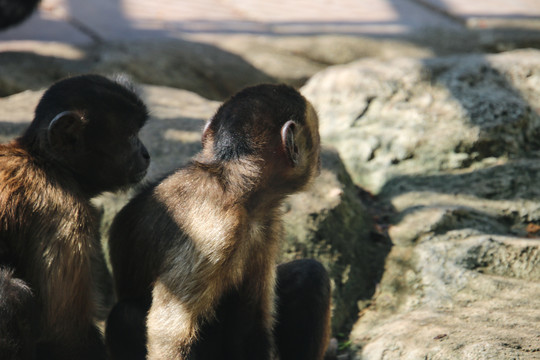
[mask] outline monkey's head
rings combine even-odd
[[[45,161],[45,165],[67,170],[90,196],[103,191],[112,191],[140,181],[146,173],[150,160],[148,151],[139,139],[138,132],[148,119],[148,113],[144,104],[136,94],[129,88],[129,84],[121,79],[113,81],[98,75],[83,75],[62,80],[54,84],[45,92],[36,109],[34,120],[20,139],[21,144],[26,147],[32,155]]]
[[[203,146],[202,157],[214,162],[255,161],[262,163],[262,186],[268,185],[277,190],[281,188],[286,192],[294,192],[300,190],[318,173],[320,166],[320,141],[318,129],[318,119],[314,108],[300,93],[290,86],[265,84],[247,88],[234,95],[219,108],[215,116],[207,123],[203,132]]]

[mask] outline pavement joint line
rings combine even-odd
[[[103,43],[105,42],[103,38],[96,32],[90,27],[74,17],[68,16],[66,19],[67,23],[69,24],[84,34],[89,37],[95,42],[99,44]]]
[[[434,12],[442,16],[443,16],[449,20],[454,22],[460,25],[465,28],[467,27],[467,20],[459,16],[455,15],[450,12],[443,9],[423,0],[409,0],[429,11]]]

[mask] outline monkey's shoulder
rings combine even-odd
[[[208,175],[203,172],[196,171],[192,163],[189,163],[183,167],[174,170],[152,181],[142,185],[128,205],[135,206],[140,203],[157,202],[170,205],[175,203],[187,201],[191,197],[197,196],[201,193],[205,194],[207,186],[205,186],[208,182]],[[193,185],[197,185],[194,189]]]
[[[0,215],[5,221],[18,222],[26,222],[25,228],[29,227],[32,221],[36,221],[46,225],[51,221],[41,221],[48,218],[63,219],[77,219],[82,221],[83,225],[94,220],[97,215],[91,205],[86,201],[82,201],[80,197],[73,193],[65,190],[55,179],[48,175],[47,166],[43,164],[23,150],[12,146],[0,145]],[[66,220],[67,224],[71,222]]]
[[[27,195],[41,191],[45,182],[45,178],[42,170],[34,164],[33,160],[27,153],[20,149],[5,145],[0,145],[0,203],[9,200],[13,201],[21,197],[23,198]]]
[[[0,144],[0,172],[4,172],[23,167],[27,167],[32,161],[31,156],[24,150],[18,147],[15,142],[5,144]]]

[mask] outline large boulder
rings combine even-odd
[[[478,55],[425,59],[402,58],[385,61],[365,60],[330,68],[314,76],[302,90],[314,104],[320,115],[323,140],[336,146],[353,180],[359,185],[373,192],[385,213],[379,226],[386,227],[393,246],[386,259],[385,272],[369,307],[363,311],[350,336],[355,359],[504,359],[508,358],[535,359],[540,351],[540,334],[538,324],[540,316],[540,241],[537,236],[540,229],[539,151],[540,119],[537,105],[540,99],[540,51],[524,50],[489,56]]]
[[[285,221],[286,237],[283,250],[282,261],[292,260],[298,258],[317,258],[328,270],[333,283],[333,304],[334,308],[332,321],[334,333],[348,333],[357,317],[359,304],[369,302],[383,273],[385,257],[390,250],[390,242],[375,229],[372,217],[367,207],[361,200],[360,191],[352,182],[336,150],[325,148],[322,154],[322,170],[320,175],[306,192],[299,193],[290,197],[285,204]]]
[[[427,59],[401,58],[389,61],[366,59],[347,65],[332,67],[317,74],[303,88],[303,92],[315,105],[321,116],[321,132],[325,140],[338,148],[349,172],[356,183],[378,194],[388,180],[399,175],[436,173],[442,171],[469,167],[473,163],[479,166],[489,166],[499,157],[516,157],[540,147],[539,135],[540,117],[533,107],[540,97],[540,64],[537,52],[523,50],[500,55],[477,55]]]

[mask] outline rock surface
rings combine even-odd
[[[262,82],[274,82],[273,78],[260,71],[237,55],[222,50],[215,46],[182,40],[165,40],[161,41],[109,43],[83,47],[55,43],[17,44],[0,46],[0,81],[0,95],[6,96],[23,90],[47,87],[53,82],[67,76],[90,72],[108,75],[121,72],[131,76],[138,82],[157,85],[171,86],[192,91],[211,99],[223,99],[246,86]]]
[[[333,285],[333,300],[334,310],[332,322],[335,333],[349,331],[357,317],[359,303],[369,302],[383,273],[385,257],[390,250],[390,242],[375,230],[372,218],[359,196],[359,189],[355,187],[344,167],[338,154],[333,149],[325,149],[322,154],[322,172],[308,191],[290,196],[285,205],[285,220],[286,240],[284,244],[282,259],[284,261],[300,258],[316,258],[329,270]]]
[[[78,46],[61,43],[28,41],[20,42],[0,42],[0,96],[6,96],[30,89],[35,90],[47,87],[53,82],[69,75],[92,72],[108,75],[114,72],[126,73],[141,83],[166,86],[189,90],[209,99],[223,100],[245,86],[263,82],[284,82],[299,87],[313,75],[331,65],[347,63],[357,59],[369,57],[383,59],[393,58],[406,55],[415,57],[460,52],[477,52],[490,47],[492,43],[484,44],[476,33],[457,32],[453,33],[432,33],[403,40],[379,39],[357,36],[264,36],[242,35],[192,35],[191,39],[173,39],[108,42],[85,46]],[[498,38],[494,34],[490,39]],[[518,46],[513,42],[510,46]]]
[[[380,225],[388,227],[393,247],[386,260],[385,271],[372,302],[362,313],[351,334],[355,359],[537,359],[540,355],[540,240],[537,235],[540,229],[539,150],[540,51],[524,50],[489,56],[473,55],[422,60],[409,58],[386,61],[362,60],[351,64],[329,68],[311,78],[302,90],[319,111],[323,139],[337,147],[353,180],[359,185],[377,194],[377,200],[386,206],[386,220]]]
[[[540,70],[536,51],[518,51],[501,55],[479,55],[426,59],[402,58],[384,62],[373,59],[361,60],[352,64],[329,68],[310,79],[303,89],[304,93],[316,106],[322,117],[321,126],[322,136],[340,150],[348,170],[356,183],[378,194],[388,180],[399,175],[436,173],[442,171],[469,167],[473,163],[478,166],[489,165],[501,157],[516,157],[540,147],[539,135],[540,117],[532,107],[540,93]]]

